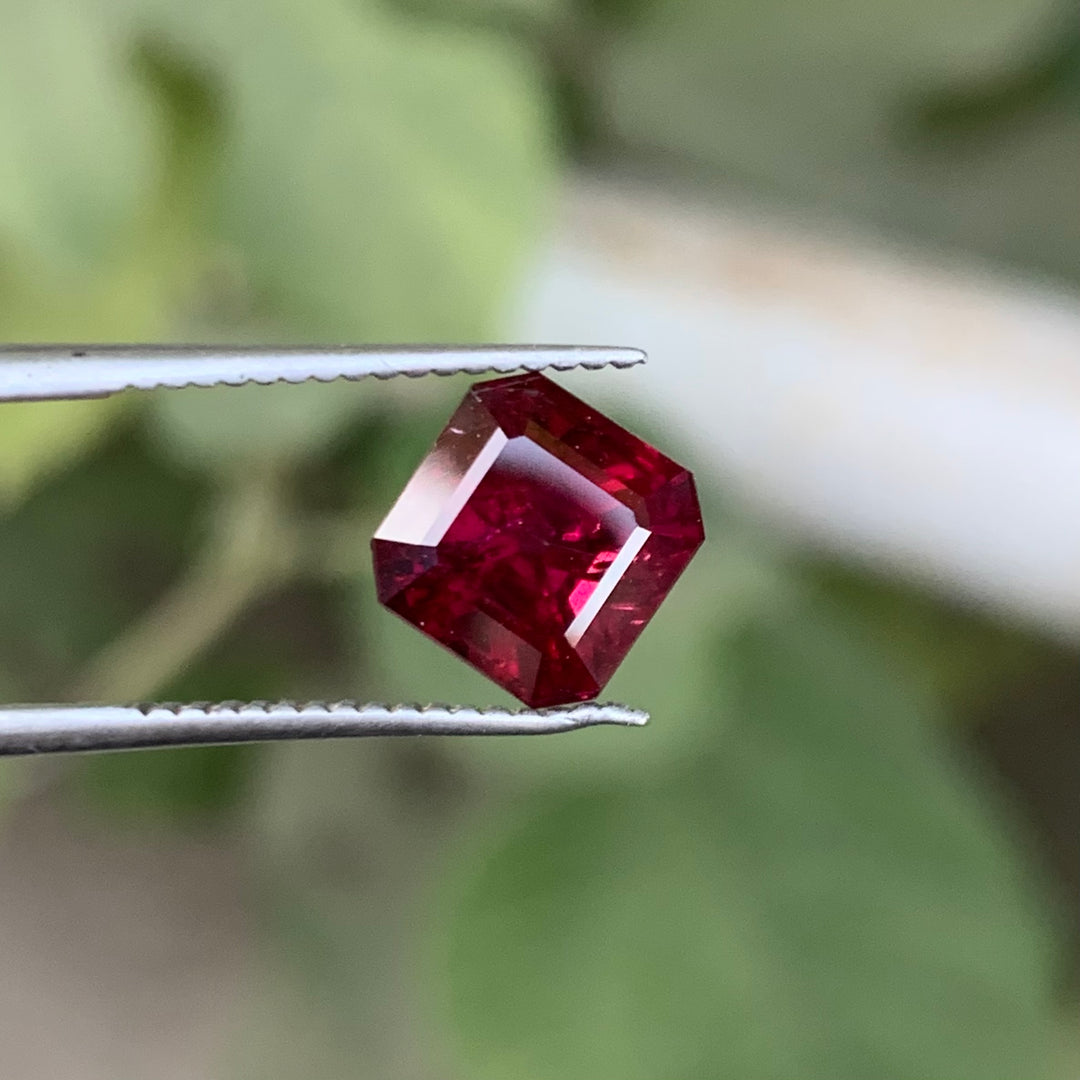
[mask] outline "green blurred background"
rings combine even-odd
[[[8,764],[0,772],[0,1058],[6,1077],[476,1080],[1064,1080],[1079,1073],[1077,903],[1080,896],[1080,630],[969,597],[951,583],[782,526],[728,489],[728,462],[621,372],[568,380],[698,471],[711,539],[608,692],[654,714],[645,731],[600,730],[549,739],[231,748]],[[746,205],[793,233],[810,228],[1019,276],[1069,303],[1080,281],[1080,9],[1044,1],[755,0],[217,0],[3,0],[0,4],[0,340],[479,341],[519,337],[542,255],[576,184],[603,207],[609,186],[738,217]],[[375,605],[367,540],[466,384],[435,382],[206,391],[0,408],[0,701],[287,698],[503,701],[498,691]],[[691,368],[653,348],[676,398],[696,394]],[[1059,501],[1076,506],[1078,477],[1065,475]],[[706,362],[724,368],[727,343],[718,337]]]

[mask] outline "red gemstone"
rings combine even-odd
[[[533,708],[596,698],[705,538],[692,474],[540,374],[533,373],[474,384],[382,524],[372,543],[379,601],[458,654]]]

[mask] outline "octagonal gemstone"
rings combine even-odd
[[[462,657],[531,707],[553,706],[596,698],[705,538],[692,474],[540,374],[533,373],[474,384],[376,533],[372,543],[378,597],[383,604]]]

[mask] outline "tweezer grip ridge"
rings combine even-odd
[[[364,379],[460,374],[509,373],[522,370],[628,367],[644,362],[645,354],[633,348],[597,346],[551,346],[517,345],[461,346],[295,347],[10,345],[0,347],[0,401],[16,401],[102,397],[128,390],[224,386]]]
[[[21,705],[0,708],[0,755],[220,744],[278,740],[413,735],[497,735],[550,734],[603,724],[637,726],[647,723],[648,714],[619,705],[590,702],[557,709],[535,711],[461,706],[360,703],[354,701],[301,703],[286,701],[278,702],[110,705]]]

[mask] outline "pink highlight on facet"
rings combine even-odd
[[[583,578],[575,584],[569,595],[568,602],[571,610],[576,618],[597,588],[597,582]]]

